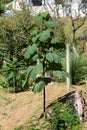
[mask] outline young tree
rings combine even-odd
[[[49,14],[45,12],[43,12],[36,17],[35,24],[33,25],[33,29],[31,30],[32,36],[32,41],[31,45],[27,47],[25,54],[25,58],[29,60],[31,59],[36,63],[33,65],[29,66],[28,70],[27,68],[27,73],[26,80],[27,82],[29,77],[33,79],[35,83],[33,89],[34,92],[40,92],[43,88],[43,112],[45,112],[46,104],[46,99],[45,86],[52,81],[52,76],[53,76],[57,77],[62,75],[65,76],[66,74],[62,69],[62,67],[60,67],[61,63],[61,57],[58,53],[58,49],[59,49],[58,45],[58,41],[55,38],[54,32],[53,29],[57,27],[58,27],[57,23],[53,22],[51,19]],[[47,73],[48,72],[52,75],[47,75]],[[55,69],[54,67],[55,64]],[[38,64],[37,62],[38,60]]]

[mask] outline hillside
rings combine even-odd
[[[0,124],[1,128],[0,130],[14,130],[14,128],[19,126],[23,124],[28,121],[29,121],[30,116],[35,114],[39,117],[42,112],[42,102],[43,104],[42,99],[43,99],[42,95],[42,92],[40,93],[35,94],[31,91],[26,91],[28,92],[23,92],[15,94],[12,93],[0,92]],[[48,106],[51,102],[52,102],[60,97],[64,96],[67,93],[65,84],[61,83],[62,84],[58,83],[53,83],[49,84],[46,88],[46,92],[47,96],[46,98],[47,102],[46,102]],[[84,87],[79,86],[71,89],[69,90],[72,91],[73,91],[77,89],[82,89],[84,92]],[[86,130],[85,128],[84,130]]]

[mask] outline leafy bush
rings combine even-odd
[[[80,55],[77,57],[73,54],[72,54],[70,63],[71,77],[72,82],[71,80],[72,84],[79,84],[84,81],[87,76],[87,60]]]
[[[83,57],[84,56],[80,54],[77,58],[77,56],[74,55],[76,54],[71,53],[70,60],[70,73],[71,83],[74,85],[81,84],[79,83],[84,83],[85,79],[87,76],[87,59]],[[63,70],[66,70],[66,61],[65,57],[64,57],[61,62],[63,67]]]
[[[27,11],[24,11],[20,14],[15,14],[14,16],[8,17],[0,17],[0,66],[2,69],[0,72],[4,72],[2,73],[1,73],[5,78],[5,83],[10,87],[16,86],[15,87],[15,91],[17,92],[26,90],[28,86],[27,87],[27,83],[24,87],[23,84],[25,79],[25,75],[24,71],[27,65],[24,64],[27,64],[26,61],[27,60],[23,61],[25,48],[28,46],[30,39],[30,30],[32,18],[30,15],[29,11],[25,10]],[[3,64],[5,60],[6,65],[4,66]],[[20,65],[23,64],[25,65],[26,66]],[[3,69],[2,67],[3,65]]]
[[[26,44],[29,44],[30,34],[30,29],[32,18],[30,15],[29,11],[26,11],[24,12],[19,15],[20,14],[15,14],[14,16],[8,17],[4,17],[0,18],[0,46],[1,44],[0,49],[0,51],[5,58],[5,56],[8,57],[10,59],[12,59],[14,57],[18,58],[18,60],[23,59],[23,54],[24,50],[28,45]]]
[[[5,78],[5,82],[8,86],[9,87],[13,87],[15,92],[18,92],[26,90],[28,88],[28,84],[25,85],[25,89],[23,86],[23,85],[25,78],[25,77],[24,62],[22,61],[17,61],[17,59],[13,59],[13,61],[9,60],[5,61],[4,62],[3,66],[1,70],[2,73]]]
[[[52,112],[52,116],[49,120],[51,129],[54,130],[67,130],[65,129],[72,130],[80,130],[79,124],[80,126],[80,121],[77,115],[76,116],[76,112],[75,114],[72,108],[71,109],[68,103],[64,104],[63,104],[59,102],[57,102],[54,107]]]

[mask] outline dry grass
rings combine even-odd
[[[39,93],[34,94],[32,91],[28,91],[26,92],[19,93],[15,94],[9,93],[3,93],[3,91],[0,95],[0,124],[2,129],[0,130],[14,130],[14,128],[19,126],[20,125],[24,124],[25,122],[29,121],[29,118],[34,114],[35,114],[39,117],[42,112],[42,107],[43,101],[42,103],[43,97],[42,93],[43,92]],[[61,84],[59,83],[53,83],[49,84],[46,88],[46,102],[47,106],[55,100],[59,98],[60,97],[61,97],[67,93],[66,89],[66,85],[62,83]],[[72,91],[78,89],[84,90],[84,88],[80,86],[79,87],[75,87],[74,89],[74,87],[68,91]]]

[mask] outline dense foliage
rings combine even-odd
[[[87,59],[83,58],[82,54],[81,56],[80,54],[77,58],[73,53],[71,56],[70,69],[71,67],[70,71],[71,69],[71,80],[72,84],[77,85],[75,84],[79,84],[85,82],[85,78],[87,77]]]
[[[51,117],[48,118],[43,121],[41,121],[36,117],[32,116],[31,120],[24,125],[19,126],[21,127],[15,128],[15,130],[25,130],[23,129],[28,130],[68,130],[66,129],[71,130],[82,130],[82,125],[81,127],[80,121],[78,117],[71,107],[70,107],[68,103],[62,104],[64,103],[58,102],[54,105],[54,107],[53,108]]]
[[[59,102],[57,102],[54,107],[52,113],[53,114],[51,118],[49,119],[51,128],[53,130],[67,130],[65,129],[72,130],[70,129],[75,130],[80,130],[79,123],[80,125],[80,121],[78,117],[75,112],[74,112],[72,108],[71,109],[68,103],[64,104],[63,104]]]
[[[25,74],[24,74],[27,64],[26,60],[24,60],[24,52],[26,47],[28,46],[30,37],[29,31],[29,27],[31,26],[32,17],[30,16],[29,12],[26,11],[21,14],[19,15],[20,14],[10,17],[1,17],[0,20],[0,52],[0,59],[1,75],[5,77],[5,84],[4,86],[14,87],[16,92],[25,90],[27,85],[26,84],[25,88],[21,87],[23,86],[23,82],[25,78]],[[15,77],[17,78],[14,78]]]
[[[27,59],[32,59],[35,63],[34,65],[29,67],[27,71],[27,77],[29,77],[29,76],[35,80],[36,80],[36,85],[33,89],[35,92],[40,91],[41,91],[41,89],[45,87],[45,85],[51,81],[51,77],[49,77],[45,76],[47,71],[48,72],[50,72],[52,76],[53,75],[57,77],[59,76],[60,71],[58,71],[58,69],[62,71],[60,72],[64,74],[64,73],[61,69],[61,57],[58,52],[58,48],[59,50],[60,48],[58,45],[59,43],[55,37],[53,30],[54,28],[58,28],[58,24],[50,20],[50,18],[49,14],[45,13],[42,13],[36,17],[36,20],[32,30],[32,39],[31,46],[30,44],[26,50],[25,55],[26,60]],[[56,64],[57,65],[57,69],[56,66],[54,70],[54,67],[52,65]],[[38,77],[37,74],[41,74],[43,76]],[[62,41],[61,44],[63,44]],[[38,62],[40,63],[36,64]],[[39,22],[39,27],[38,25]],[[43,86],[42,88],[40,87]]]

